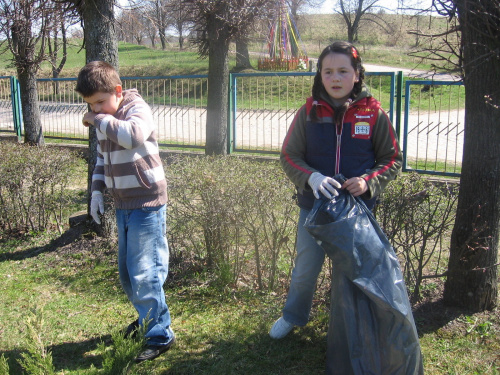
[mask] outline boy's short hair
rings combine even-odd
[[[115,92],[116,86],[122,84],[121,80],[115,68],[111,65],[103,61],[92,61],[87,64],[81,69],[79,73],[75,90],[84,97],[90,97],[98,92],[111,93]]]

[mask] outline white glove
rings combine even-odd
[[[97,224],[101,224],[99,213],[104,214],[104,202],[102,193],[98,191],[93,191],[90,206],[90,212],[92,217]]]
[[[341,189],[341,184],[333,178],[325,176],[318,172],[313,172],[310,176],[308,180],[308,184],[309,184],[313,191],[314,196],[318,199],[320,198],[319,193],[320,191],[326,198],[331,199],[339,194],[336,189]]]

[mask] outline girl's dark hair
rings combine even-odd
[[[328,46],[323,50],[318,59],[316,75],[315,74],[312,92],[313,100],[317,101],[321,98],[322,94],[327,96],[328,95],[323,85],[321,76],[322,62],[326,56],[332,53],[338,53],[346,55],[350,57],[352,66],[358,74],[359,76],[358,82],[355,83],[350,97],[351,101],[355,99],[362,90],[365,74],[364,76],[365,70],[362,64],[361,58],[357,49],[350,42],[338,41]],[[348,102],[340,108],[336,108],[335,113],[335,122],[341,121],[344,113],[350,103]],[[310,116],[313,120],[317,120],[316,107],[314,104],[310,112]]]

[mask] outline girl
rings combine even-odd
[[[317,279],[324,261],[325,253],[303,226],[316,198],[321,194],[330,199],[338,194],[336,189],[346,189],[354,196],[361,196],[369,208],[373,208],[376,198],[388,183],[398,175],[402,164],[402,157],[395,132],[386,113],[380,107],[380,103],[371,96],[363,82],[365,73],[358,50],[351,44],[346,42],[335,42],[324,49],[318,60],[318,67],[312,90],[312,95],[298,111],[285,138],[280,157],[282,167],[297,189],[298,204],[300,208],[296,246],[296,257],[287,299],[282,316],[275,322],[270,331],[270,336],[275,339],[283,338],[296,326],[307,325]],[[331,177],[340,173],[348,179],[342,185]]]

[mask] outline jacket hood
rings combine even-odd
[[[138,98],[142,98],[137,89],[128,89],[123,91],[123,99],[121,105],[122,106],[124,106],[134,101],[134,100]]]

